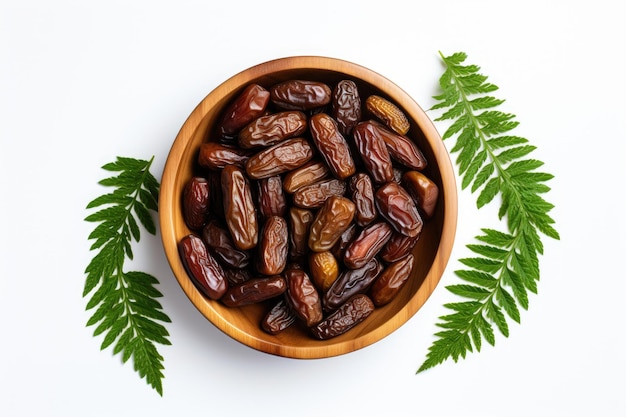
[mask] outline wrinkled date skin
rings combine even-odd
[[[411,253],[416,244],[419,239],[421,234],[411,237],[394,231],[391,237],[387,243],[382,249],[379,254],[380,258],[387,263],[392,263],[402,258]]]
[[[231,286],[221,298],[222,303],[229,307],[238,307],[246,305],[258,303],[281,295],[286,291],[287,287],[285,279],[279,275],[267,277],[254,278],[234,286]]]
[[[350,80],[342,80],[338,82],[333,91],[332,100],[331,114],[337,122],[338,128],[341,134],[345,136],[349,135],[354,127],[361,119],[362,112],[361,107],[361,98],[356,83]]]
[[[226,266],[233,268],[244,268],[248,266],[250,262],[250,256],[248,252],[236,248],[227,229],[219,225],[217,221],[210,221],[202,230],[202,238],[204,242],[214,255]]]
[[[343,259],[344,254],[347,247],[350,243],[356,236],[358,232],[357,226],[353,223],[342,233],[337,241],[331,249],[331,253],[335,256],[336,259]]]
[[[392,228],[385,222],[379,222],[364,228],[348,246],[346,249],[343,260],[345,266],[351,269],[357,269],[362,267],[375,257],[381,250],[392,236]]]
[[[292,325],[296,321],[297,317],[293,312],[284,298],[278,301],[268,312],[264,317],[261,323],[262,329],[269,334],[276,335]]]
[[[191,279],[199,290],[206,296],[215,300],[220,299],[228,289],[228,283],[225,278],[224,272],[221,266],[209,252],[203,241],[197,235],[186,235],[179,243],[178,247],[182,262]]]
[[[287,204],[282,185],[282,180],[280,176],[272,176],[258,181],[258,204],[261,215],[265,218],[272,216],[282,216],[286,213]]]
[[[366,109],[375,116],[391,129],[397,133],[404,135],[407,133],[410,128],[410,123],[404,113],[394,104],[382,97],[375,95],[371,95],[366,100]]]
[[[228,268],[224,270],[225,276],[230,286],[234,286],[246,281],[250,280],[252,277],[250,269],[244,268],[241,269],[237,268]]]
[[[185,222],[190,229],[195,230],[200,230],[207,222],[210,204],[210,184],[205,178],[199,177],[192,177],[187,183],[183,192],[182,211]]]
[[[310,226],[314,219],[314,214],[311,210],[303,209],[295,207],[291,207],[288,212],[289,216],[289,256],[293,259],[298,259],[307,254],[309,250],[308,245],[308,241]]]
[[[241,129],[264,112],[270,100],[270,92],[261,86],[256,84],[249,84],[227,108],[219,126],[218,131],[222,136],[229,137],[234,135]]]
[[[340,237],[343,232],[349,227],[353,219],[355,211],[355,207],[354,203],[345,197],[337,196],[331,196],[325,201],[323,206],[318,211],[311,225],[309,235],[308,245],[311,250],[315,252],[321,252],[330,250]]]
[[[285,271],[285,278],[287,282],[287,287],[286,298],[292,310],[304,323],[308,327],[312,326],[320,322],[323,318],[323,314],[321,300],[317,291],[306,272],[301,269],[289,269]]]
[[[256,119],[246,126],[239,132],[238,139],[239,144],[242,148],[247,149],[270,146],[286,139],[300,135],[307,129],[307,122],[306,115],[299,111],[287,111],[263,116]]]
[[[356,208],[355,217],[356,223],[360,226],[366,226],[376,219],[378,215],[375,203],[374,194],[374,188],[370,177],[364,173],[357,173],[349,179],[349,189],[352,201],[355,203]]]
[[[281,174],[297,168],[303,165],[312,159],[313,155],[313,150],[308,141],[302,138],[292,138],[279,143],[273,146],[263,150],[249,158],[246,164],[246,171],[249,177],[253,179],[260,179]]]
[[[369,294],[375,306],[381,306],[390,302],[397,294],[409,279],[414,263],[414,256],[411,254],[391,264],[384,269],[372,285],[370,289]]]
[[[413,141],[404,135],[400,135],[388,129],[381,123],[374,121],[370,121],[373,130],[385,143],[392,159],[405,166],[411,169],[422,171],[427,165],[427,161],[422,152]]]
[[[375,307],[371,299],[366,294],[357,294],[349,299],[323,321],[310,329],[314,337],[321,340],[326,340],[343,334],[365,320],[373,312]]]
[[[345,194],[347,187],[344,181],[334,178],[332,179],[323,180],[300,188],[293,194],[293,204],[299,207],[313,209],[321,207],[330,196],[342,196]]]
[[[290,80],[275,85],[270,88],[270,98],[272,103],[281,108],[291,110],[300,110],[304,111],[313,109],[327,105],[331,100],[331,90],[329,86],[321,82],[305,80]]]
[[[420,172],[414,171],[406,171],[402,177],[402,184],[409,193],[416,203],[420,212],[425,219],[429,219],[433,216],[437,203],[439,192],[437,185],[430,179]]]
[[[309,255],[309,271],[312,279],[317,288],[323,293],[326,292],[337,278],[339,273],[339,265],[333,254],[329,251],[323,252],[314,252]]]
[[[375,258],[359,269],[343,271],[323,296],[322,301],[324,311],[333,311],[349,299],[353,295],[366,292],[383,269],[382,263]]]
[[[330,172],[326,164],[320,161],[311,161],[301,167],[286,174],[283,181],[283,187],[286,193],[292,194],[302,187],[319,181],[329,176]]]
[[[226,222],[234,243],[236,247],[242,250],[247,250],[256,246],[258,242],[258,225],[256,212],[256,208],[253,201],[249,182],[243,170],[233,165],[228,165],[223,169],[221,177],[222,183],[224,213]]]
[[[423,222],[414,201],[405,189],[395,182],[389,182],[379,188],[375,193],[376,202],[379,212],[390,224],[396,231],[406,236],[415,237],[421,233]]]
[[[327,164],[332,174],[339,179],[346,179],[355,173],[356,167],[348,144],[343,136],[339,131],[337,124],[328,114],[322,113],[318,113],[310,118],[309,122],[309,126],[313,142]]]
[[[353,131],[353,138],[364,165],[366,169],[370,174],[373,181],[379,184],[391,181],[393,180],[393,167],[390,155],[387,146],[381,137],[375,132],[371,122],[367,121],[356,125]]]
[[[220,170],[229,165],[235,165],[243,168],[248,160],[250,155],[247,151],[241,149],[230,145],[227,145],[216,142],[206,142],[201,145],[198,156],[198,164],[202,167],[208,168],[212,170]]]
[[[258,247],[258,255],[256,261],[257,271],[264,275],[276,275],[281,273],[284,269],[286,265],[288,254],[288,231],[287,222],[282,217],[276,216],[269,216],[265,222],[260,237]]]

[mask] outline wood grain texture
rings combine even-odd
[[[429,297],[439,282],[450,256],[456,231],[457,217],[457,192],[454,173],[448,152],[432,122],[418,104],[399,87],[384,77],[366,68],[343,60],[313,56],[302,56],[278,59],[254,66],[233,76],[217,87],[199,103],[185,122],[175,140],[168,156],[162,177],[159,204],[159,216],[163,247],[174,275],[189,299],[205,317],[226,334],[244,344],[261,351],[280,356],[305,359],[329,357],[345,354],[377,342],[398,328],[416,313]],[[178,254],[177,241],[190,232],[184,222],[181,210],[181,195],[186,182],[191,178],[199,147],[220,116],[221,109],[246,86],[253,82],[268,87],[276,83],[291,79],[306,79],[323,81],[331,85],[345,78],[354,80],[359,86],[362,98],[375,93],[397,104],[406,112],[411,124],[408,135],[414,139],[425,155],[429,164],[424,173],[440,187],[438,206],[433,218],[425,224],[421,237],[414,250],[415,262],[411,278],[394,300],[383,307],[377,308],[367,320],[341,336],[325,341],[314,340],[302,327],[293,326],[279,335],[266,334],[260,327],[261,319],[268,309],[268,304],[254,305],[238,308],[228,308],[218,302],[205,298],[195,287],[186,273]]]

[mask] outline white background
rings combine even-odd
[[[626,131],[624,24],[618,1],[322,1],[48,1],[0,0],[0,416],[57,416],[292,415],[315,415],[465,416],[626,416],[624,334],[625,186]],[[452,361],[415,376],[433,339],[437,317],[447,312],[442,305],[455,299],[443,286],[457,282],[453,272],[480,227],[499,227],[492,207],[476,212],[474,195],[460,191],[458,233],[452,257],[439,287],[425,305],[405,326],[375,345],[339,358],[306,361],[274,357],[248,348],[220,333],[189,304],[170,271],[157,236],[144,235],[131,268],[148,272],[160,278],[164,309],[170,317],[171,346],[159,348],[165,359],[164,395],[162,399],[110,350],[100,351],[101,338],[93,338],[83,297],[84,269],[92,255],[86,238],[94,225],[84,222],[86,203],[104,191],[97,183],[107,173],[99,168],[119,155],[147,159],[155,155],[154,173],[159,178],[173,138],[195,105],[217,85],[235,73],[266,60],[293,55],[324,55],[352,61],[377,71],[401,86],[425,109],[432,107],[442,69],[437,53],[464,51],[500,89],[495,95],[508,100],[501,109],[518,115],[518,133],[539,147],[533,155],[546,163],[543,169],[556,175],[546,198],[557,206],[552,212],[562,240],[545,239],[545,254],[540,260],[542,278],[520,325],[512,324],[510,338],[498,337],[495,345],[456,364]]]

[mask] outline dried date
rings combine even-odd
[[[305,80],[288,80],[275,85],[270,88],[270,99],[273,104],[280,108],[291,110],[300,110],[304,111],[313,109],[327,105],[331,100],[331,90],[329,86],[321,82]]]
[[[388,182],[377,190],[375,195],[376,199],[376,203],[380,214],[385,218],[396,231],[407,236],[414,237],[420,234],[423,224],[421,217],[413,200],[406,190],[398,184],[394,182]]]
[[[298,318],[308,327],[312,326],[320,322],[323,318],[323,314],[321,300],[317,291],[306,272],[301,269],[289,269],[285,271],[285,277],[287,284],[286,299],[291,309]]]
[[[311,161],[306,164],[286,174],[283,181],[283,187],[286,192],[292,194],[302,187],[319,181],[326,178],[331,173],[325,163],[321,161]]]
[[[184,237],[179,243],[178,247],[181,259],[184,266],[192,281],[201,292],[206,296],[215,300],[221,298],[228,289],[228,283],[225,278],[224,272],[222,268],[209,252],[202,239],[195,235],[191,234]]]
[[[323,296],[322,301],[322,306],[325,311],[330,311],[334,310],[344,303],[353,295],[366,292],[383,269],[382,263],[375,258],[359,269],[347,270],[343,271]]]
[[[258,255],[256,261],[257,271],[264,275],[276,275],[281,273],[284,269],[287,261],[288,253],[288,232],[287,223],[282,217],[276,216],[269,216],[265,222],[260,237],[258,247]]]
[[[260,213],[264,218],[272,216],[282,216],[286,213],[287,204],[283,188],[281,176],[276,175],[271,177],[265,178],[258,181],[258,205]]]
[[[364,173],[357,173],[349,179],[349,188],[352,201],[355,203],[356,208],[355,217],[356,223],[360,226],[366,226],[376,219],[378,214],[375,203],[374,192],[374,188],[370,177]]]
[[[404,136],[408,131],[410,127],[410,123],[404,113],[396,105],[382,97],[375,95],[371,95],[366,100],[366,106],[367,110],[383,122],[383,123],[394,131]]]
[[[308,239],[310,226],[314,219],[314,214],[311,210],[303,209],[295,207],[291,207],[288,212],[289,216],[289,256],[293,259],[298,259],[305,255],[308,251]]]
[[[394,231],[391,237],[387,243],[382,249],[379,255],[382,260],[388,263],[391,263],[399,260],[411,253],[416,244],[419,239],[421,234],[411,237]]]
[[[263,150],[249,158],[246,164],[246,171],[249,177],[253,179],[261,179],[281,174],[297,168],[303,165],[313,158],[313,150],[308,141],[302,138],[292,138],[279,143],[269,148]]]
[[[249,182],[245,175],[244,171],[238,167],[233,165],[227,165],[222,171],[221,177],[222,181],[223,202],[225,219],[234,243],[236,247],[242,250],[247,250],[256,246],[258,242],[258,226],[256,208],[253,201]]]
[[[313,282],[320,292],[325,293],[337,278],[339,274],[339,265],[336,259],[330,251],[323,252],[314,252],[309,255],[309,271]]]
[[[334,119],[325,113],[318,113],[310,118],[309,122],[309,126],[313,142],[328,166],[332,174],[339,179],[345,179],[354,174],[356,170],[355,164],[348,144],[343,135],[339,132],[337,124]]]
[[[373,181],[379,184],[391,181],[393,180],[393,167],[390,155],[387,147],[381,136],[377,134],[371,122],[365,121],[357,124],[353,131],[353,138],[366,170],[370,173]]]
[[[425,219],[430,219],[434,214],[438,198],[439,190],[436,184],[430,179],[420,172],[414,171],[408,171],[403,174],[402,183],[409,194],[413,198],[417,205],[420,212]]]
[[[210,221],[202,230],[202,238],[204,242],[213,254],[225,265],[232,268],[244,268],[248,266],[250,261],[250,256],[248,252],[237,248],[234,244],[230,234],[228,230],[217,223],[217,221]]]
[[[357,269],[362,267],[375,257],[389,240],[392,234],[392,228],[385,222],[378,222],[363,229],[347,247],[343,258],[343,262],[345,266],[351,269]]]
[[[245,281],[237,285],[230,287],[220,299],[223,304],[229,307],[238,307],[257,303],[268,300],[281,295],[285,293],[287,287],[285,279],[280,275],[265,277],[255,278]]]
[[[414,256],[411,254],[391,264],[385,268],[374,282],[370,289],[369,294],[375,306],[381,306],[387,304],[393,299],[408,280],[412,271],[414,263]]]
[[[210,186],[208,180],[202,177],[192,177],[186,184],[183,192],[182,211],[184,220],[188,227],[193,230],[200,230],[207,223],[210,205]]]
[[[330,196],[343,196],[346,191],[346,186],[345,181],[334,178],[332,179],[322,180],[318,182],[301,187],[294,193],[292,198],[293,204],[299,207],[313,209],[321,207]]]
[[[208,168],[212,170],[221,170],[227,165],[235,165],[243,168],[249,158],[249,153],[246,151],[234,146],[222,144],[217,142],[206,142],[201,145],[198,156],[198,164],[202,167]]]
[[[263,114],[270,100],[270,92],[258,84],[249,84],[226,109],[217,131],[222,135],[227,137],[236,134],[242,128],[256,118]]]
[[[357,294],[349,299],[325,319],[310,329],[313,336],[321,340],[326,340],[343,334],[365,320],[373,312],[375,307],[371,299],[366,294]]]
[[[299,111],[286,111],[259,117],[247,125],[239,132],[238,141],[240,147],[247,149],[270,146],[286,139],[300,135],[307,129],[307,122],[306,115]]]
[[[341,80],[336,85],[333,91],[331,113],[337,123],[340,133],[345,136],[351,134],[353,128],[361,119],[361,99],[358,88],[355,82],[350,80]]]
[[[397,133],[390,130],[380,123],[375,121],[371,121],[372,127],[385,143],[392,159],[405,166],[412,169],[419,170],[425,169],[427,165],[427,161],[422,152],[412,140],[405,136]]]
[[[297,320],[297,316],[293,312],[284,298],[278,301],[268,312],[264,317],[261,323],[261,326],[264,331],[270,334],[275,335],[281,332],[292,325]]]
[[[355,207],[354,203],[345,197],[337,196],[331,196],[325,201],[323,206],[318,211],[311,225],[309,234],[308,245],[311,250],[315,252],[321,252],[330,250],[340,237],[343,232],[349,227],[353,219],[355,211]]]

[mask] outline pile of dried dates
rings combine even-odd
[[[311,80],[289,80],[266,88],[256,84],[248,85],[223,111],[217,125],[200,148],[193,178],[187,183],[181,196],[184,219],[191,232],[179,242],[179,252],[184,265],[193,282],[205,296],[231,307],[263,302],[268,303],[268,312],[259,324],[267,333],[276,334],[298,321],[315,338],[324,340],[342,334],[367,318],[375,308],[391,301],[410,277],[414,262],[412,250],[420,236],[423,225],[434,213],[439,191],[435,183],[423,174],[427,161],[415,142],[407,136],[411,124],[397,105],[378,95],[361,96],[357,83],[345,78],[333,85]]]

